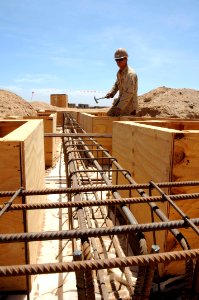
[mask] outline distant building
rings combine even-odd
[[[76,106],[76,104],[74,103],[68,103],[68,107],[71,108],[75,108]]]
[[[51,94],[50,97],[50,104],[54,106],[61,107],[68,107],[68,95],[66,94]]]
[[[78,107],[81,108],[89,108],[89,104],[78,104]]]

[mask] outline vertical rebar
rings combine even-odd
[[[76,277],[76,284],[78,296],[78,300],[85,300],[87,299],[86,295],[85,280],[84,276],[84,272],[80,271],[76,271],[75,273]],[[82,252],[83,251],[76,249],[73,254],[73,257],[75,261],[82,261]]]

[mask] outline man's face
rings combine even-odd
[[[127,64],[127,58],[119,58],[121,59],[116,59],[116,62],[120,70],[123,70]]]

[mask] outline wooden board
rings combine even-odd
[[[87,133],[100,133],[104,134],[108,133],[112,134],[112,130],[113,122],[119,120],[119,117],[110,117],[105,114],[106,113],[102,113],[96,112],[98,113],[80,113],[79,122],[80,124]],[[112,138],[95,138],[95,140],[111,153],[112,153]]]
[[[104,113],[94,112],[96,113],[80,113],[79,120],[79,122],[82,128],[88,133],[100,133],[104,134],[108,133],[112,134],[112,126],[113,122],[119,120],[119,117],[110,117],[108,116]],[[96,141],[106,150],[111,154],[112,152],[112,138],[95,138],[95,142]],[[105,153],[104,155],[102,151],[95,152],[97,151],[93,151],[93,155],[97,158],[98,157],[105,157]],[[98,158],[98,162],[103,165],[111,163],[109,159],[102,159]],[[95,150],[98,148],[92,143],[87,141],[86,143],[93,146],[88,147],[93,150],[94,149]]]
[[[20,157],[20,153],[21,147],[19,142],[13,142],[7,143],[0,140],[0,169],[2,170],[0,173],[0,190],[17,190],[22,186],[21,179],[20,165],[21,165]],[[25,243],[19,243],[11,244],[7,243],[1,245],[0,252],[0,265],[24,264],[26,263],[25,254]],[[15,233],[24,232],[24,217],[22,212],[9,212],[0,217],[0,233]],[[14,290],[27,290],[26,280],[25,276],[18,276],[14,277],[0,277],[0,291],[6,290],[10,287]],[[0,203],[3,204],[11,198],[1,198]],[[22,203],[22,199],[18,197],[14,203]]]
[[[0,174],[0,190],[17,190],[22,186],[26,189],[34,190],[35,189],[41,189],[45,187],[44,147],[43,126],[43,120],[29,120],[4,137],[0,139],[0,167],[2,171]],[[19,211],[17,212],[8,212],[0,218],[0,233],[10,233],[32,231],[41,231],[41,226],[43,219],[43,210],[37,211],[36,210],[25,214]],[[25,243],[5,244],[2,245],[0,251],[0,265],[4,265],[25,264],[31,262],[36,262],[36,258],[38,253],[38,243],[33,242],[29,244],[26,249]],[[26,291],[28,288],[27,281],[25,276],[15,276],[13,277],[5,277],[0,278],[0,290],[15,290]],[[32,196],[25,199],[25,203],[41,202],[45,200],[45,196]],[[24,203],[22,197],[18,197],[15,203]],[[1,203],[6,202],[5,198],[1,198]],[[12,120],[10,124],[12,127]]]
[[[157,178],[161,181],[169,181],[170,171],[170,157],[165,154],[170,152],[172,148],[172,135],[161,132],[155,132],[153,128],[148,128],[144,125],[140,125],[130,122],[115,122],[113,126],[113,156],[117,158],[122,167],[130,171],[132,178],[138,183],[145,183],[152,180],[157,182]],[[139,205],[131,205],[131,210],[138,223],[148,223],[152,222],[151,214],[151,210],[148,204],[141,204]],[[161,231],[156,236],[158,245],[160,246],[163,252],[165,237],[165,232]],[[153,243],[153,233],[144,233],[147,239],[148,249],[150,249]],[[167,214],[167,205],[158,202],[159,207]],[[122,192],[122,197],[128,197],[128,192]],[[154,215],[155,221],[159,221],[159,218]],[[138,196],[138,193],[132,192],[133,196]],[[157,147],[155,141],[160,140]],[[121,182],[122,185],[124,183],[124,179]]]
[[[23,166],[22,173],[22,177],[24,181],[24,185],[27,190],[45,189],[45,174],[44,145],[43,126],[43,122],[40,122],[37,127],[35,127],[33,131],[33,126],[32,126],[29,134],[23,143],[23,153],[22,157],[23,161],[22,166]],[[44,211],[42,210],[33,210],[27,212],[27,231],[32,232],[37,231],[41,231],[43,223]],[[39,242],[33,242],[29,244],[30,263],[35,263],[38,255],[39,247]],[[26,202],[31,204],[32,203],[40,203],[45,202],[47,196],[31,196],[26,198]],[[28,130],[27,125],[25,130]],[[37,221],[35,225],[35,220]]]
[[[5,120],[1,120],[0,125],[0,138],[4,137],[5,136],[19,127],[25,123],[24,121],[16,122],[14,120],[11,122],[9,122]]]
[[[45,166],[50,167],[54,166],[56,162],[57,157],[56,156],[56,138],[54,137],[45,137],[44,140],[45,159]],[[58,114],[52,114],[46,117],[45,116],[43,117],[44,123],[44,133],[56,133],[57,115]]]
[[[11,132],[20,126],[24,124],[28,121],[27,120],[31,120],[42,119],[44,123],[44,129],[43,134],[46,133],[56,133],[57,117],[57,113],[55,112],[56,113],[41,111],[39,113],[38,111],[38,116],[34,117],[26,116],[22,118],[26,120],[26,121],[21,121],[21,117],[19,117],[15,116],[15,119],[18,119],[15,123],[18,124],[17,126],[13,124],[14,122],[12,122],[12,127],[10,123],[9,125],[10,130],[7,134]],[[45,166],[47,167],[51,167],[55,165],[57,159],[56,146],[56,137],[45,137],[44,141],[45,159]]]
[[[199,128],[198,122],[167,121],[157,122],[115,122],[113,128],[113,156],[117,158],[119,163],[130,171],[132,176],[137,183],[144,183],[152,180],[156,182],[173,181],[199,180],[199,172],[198,168],[199,158],[199,131],[194,129]],[[161,252],[168,251],[180,250],[181,248],[172,235],[167,232],[156,233],[157,242],[161,248]],[[132,205],[131,209],[139,223],[151,222],[151,212],[147,204]],[[177,201],[180,208],[190,217],[198,217],[198,209],[199,205],[197,200]],[[161,275],[183,273],[184,265],[179,263],[177,265],[173,263],[165,266],[161,270]],[[192,248],[199,248],[199,240],[195,233],[191,230],[180,230],[188,240]],[[171,206],[163,203],[158,203],[158,205],[168,218],[172,220],[177,219],[181,219]],[[166,192],[176,193],[191,192],[198,192],[196,188],[189,188],[165,189]],[[151,234],[146,233],[149,250],[153,242]],[[155,221],[159,220],[156,216]]]

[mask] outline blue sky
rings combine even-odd
[[[50,101],[50,94],[67,93],[71,103],[87,103],[94,106],[94,96],[101,97],[111,88],[116,79],[117,66],[113,58],[115,50],[120,47],[126,48],[129,54],[129,65],[135,69],[138,75],[139,85],[138,95],[141,95],[160,86],[165,86],[175,88],[190,88],[198,90],[199,54],[199,0],[115,0],[7,0],[0,0],[0,58],[1,62],[0,89],[10,90],[29,101]],[[101,101],[101,105],[110,105],[110,99]]]

